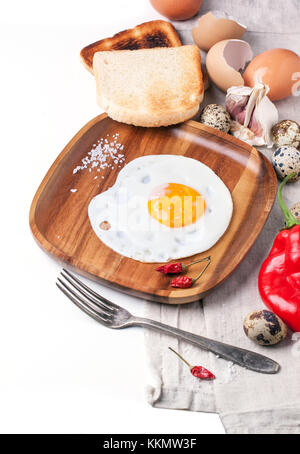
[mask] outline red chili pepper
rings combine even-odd
[[[188,264],[184,264],[179,262],[174,263],[170,263],[163,265],[160,266],[155,270],[164,274],[179,274],[184,270],[190,266],[194,264],[208,260],[208,256],[204,258],[200,259],[192,262]]]
[[[183,264],[181,263],[170,263],[158,267],[157,269],[156,267],[156,271],[160,272],[164,274],[178,274],[182,272],[183,270]]]
[[[208,262],[201,272],[196,278],[192,278],[185,276],[181,276],[174,278],[171,282],[171,286],[177,288],[181,288],[185,289],[186,288],[190,288],[203,274],[211,263],[211,258],[210,256],[200,260],[198,261],[208,261]]]
[[[201,366],[192,366],[178,353],[172,348],[170,347],[168,347],[172,352],[176,354],[179,358],[187,364],[190,369],[191,374],[197,378],[201,379],[212,380],[216,378],[215,375],[205,368]]]
[[[290,178],[294,178],[294,173],[287,176],[280,185],[277,194],[278,202],[281,208],[285,218],[285,227],[276,237],[272,248],[267,258],[262,265],[259,275],[258,283],[260,294],[264,303],[296,332],[300,332],[300,224],[288,209],[282,198],[282,188]]]
[[[171,286],[177,288],[181,288],[186,289],[184,288],[189,288],[193,285],[194,281],[192,278],[185,276],[179,276],[181,277],[174,278],[171,282]]]
[[[191,370],[192,375],[198,378],[202,379],[206,379],[210,380],[215,379],[215,375],[205,368],[201,366],[194,366]]]

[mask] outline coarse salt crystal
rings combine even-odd
[[[124,145],[118,142],[119,133],[115,133],[110,140],[102,138],[98,139],[96,143],[93,144],[91,150],[87,154],[82,160],[80,165],[76,166],[73,170],[73,174],[75,174],[79,171],[87,169],[92,173],[92,169],[97,168],[97,173],[104,169],[109,168],[114,169],[111,163],[118,164],[122,164],[125,160],[124,154],[120,153],[120,151],[124,150]],[[111,160],[113,162],[108,162]],[[106,135],[109,137],[109,134]]]

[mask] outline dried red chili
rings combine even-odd
[[[197,280],[201,278],[201,277],[211,263],[211,258],[210,256],[200,260],[202,261],[206,261],[208,262],[201,272],[200,273],[196,278],[192,278],[185,276],[181,276],[174,278],[171,282],[171,286],[177,288],[184,288],[182,289],[190,288]]]
[[[164,274],[179,274],[184,270],[190,266],[200,262],[207,261],[210,257],[206,257],[192,262],[188,264],[184,264],[180,262],[170,263],[163,265],[160,266],[155,270]]]
[[[191,278],[186,276],[179,276],[181,277],[174,278],[171,282],[171,286],[177,288],[189,288],[193,285],[193,281],[195,281]]]
[[[170,347],[168,347],[171,351],[177,355],[180,359],[186,363],[189,368],[192,375],[199,379],[212,380],[216,378],[214,374],[207,369],[201,366],[192,366],[178,353],[172,348]]]
[[[198,378],[202,379],[206,379],[210,380],[215,379],[215,375],[205,368],[201,366],[194,366],[191,370],[192,375]]]
[[[183,264],[181,263],[168,263],[170,264],[163,265],[156,268],[156,271],[160,272],[164,274],[178,274],[182,272],[183,270]]]

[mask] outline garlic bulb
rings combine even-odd
[[[271,133],[271,129],[274,124],[278,122],[278,113],[277,109],[267,96],[270,87],[258,82],[253,88],[244,86],[236,87],[232,87],[228,89],[226,97],[226,108],[233,119],[230,132],[236,137],[252,145],[260,146],[265,145],[272,147],[273,143]]]

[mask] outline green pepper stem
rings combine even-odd
[[[209,256],[205,259],[209,262],[206,265],[197,277],[193,279],[193,284],[202,276],[210,264],[211,262],[211,257]]]
[[[204,257],[206,258],[202,258],[192,262],[188,264],[184,264],[183,267],[183,269],[185,269],[192,265],[196,264],[197,263],[203,262],[211,259],[209,258],[211,257]]]
[[[178,353],[172,348],[170,347],[168,347],[172,352],[176,354],[179,358],[187,364],[190,369],[192,369],[192,366]]]
[[[292,178],[296,176],[296,173],[292,173],[288,175],[284,178],[284,179],[279,186],[277,194],[277,197],[279,205],[283,213],[285,220],[285,224],[286,228],[291,228],[296,225],[300,224],[290,211],[287,206],[283,200],[282,195],[282,189],[287,182]]]

